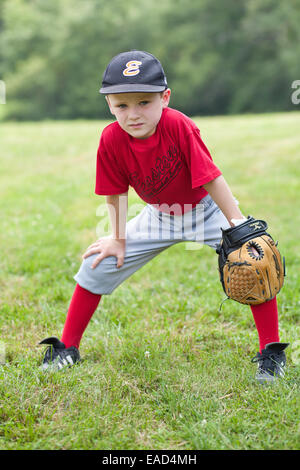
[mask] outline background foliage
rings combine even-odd
[[[167,0],[109,0],[16,0],[0,0],[0,79],[5,81],[7,97],[3,118],[24,120],[93,118],[104,118],[108,116],[104,100],[98,93],[103,72],[110,59],[119,52],[131,49],[149,50],[161,60],[173,92],[171,105],[190,115],[296,110],[291,101],[291,83],[300,77],[300,1],[279,2],[275,0]]]

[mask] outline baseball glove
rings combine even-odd
[[[224,290],[228,298],[235,300],[239,303],[253,305],[263,303],[275,297],[282,288],[285,274],[285,259],[282,260],[277,245],[272,238],[266,231],[268,227],[266,222],[262,220],[258,220],[250,216],[244,222],[237,226],[226,229],[222,229],[222,239],[220,244],[217,248],[220,279]]]

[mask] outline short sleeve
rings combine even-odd
[[[97,153],[96,172],[96,178],[95,193],[99,195],[109,195],[120,194],[128,191],[129,185],[128,179],[122,172],[118,165],[116,158],[111,148],[109,152],[104,142],[104,138],[102,134],[100,141]]]
[[[222,174],[220,170],[214,163],[211,156],[209,151],[205,145],[201,138],[199,129],[195,128],[186,138],[186,144],[185,155],[191,174],[192,187],[193,189],[204,185],[211,181]]]

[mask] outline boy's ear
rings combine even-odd
[[[165,90],[162,95],[163,108],[164,108],[168,107],[170,99],[171,94],[171,90],[169,88]]]
[[[107,95],[105,95],[105,98],[110,110],[111,114],[114,115],[113,111],[112,110],[111,104],[109,98],[109,96]]]

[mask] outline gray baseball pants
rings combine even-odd
[[[215,249],[221,238],[221,228],[228,228],[229,224],[222,212],[208,194],[191,210],[181,215],[167,214],[158,210],[151,205],[146,205],[142,211],[128,222],[126,226],[126,249],[124,263],[120,269],[116,267],[116,258],[112,256],[105,258],[93,270],[91,266],[93,261],[99,254],[94,254],[84,260],[78,272],[74,277],[75,281],[83,288],[95,294],[105,295],[110,294],[124,281],[160,253],[172,245],[182,242],[194,242],[199,244],[199,248],[204,244]]]

